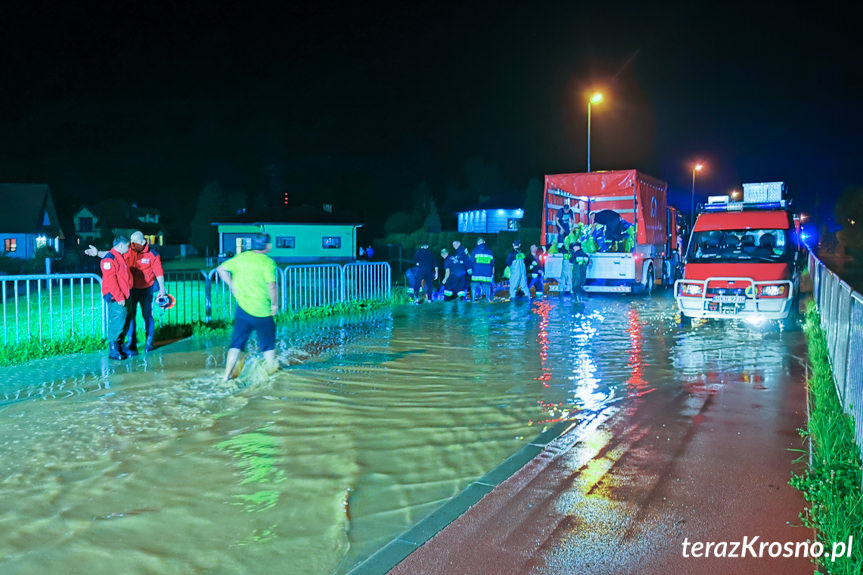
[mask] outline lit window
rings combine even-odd
[[[340,249],[341,245],[341,238],[337,236],[323,236],[322,247],[325,249]]]
[[[507,221],[507,229],[510,230],[519,230],[520,228],[520,220],[516,218],[508,218]]]
[[[295,237],[276,237],[276,247],[283,249],[295,249]]]
[[[4,242],[4,246],[5,252],[17,252],[17,240],[14,238],[7,238]]]

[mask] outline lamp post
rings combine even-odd
[[[588,101],[588,115],[587,138],[587,170],[588,174],[591,170],[590,161],[590,152],[591,130],[591,104],[593,103],[597,104],[601,102],[604,96],[598,92],[592,95]]]
[[[703,164],[699,163],[696,163],[693,168],[692,177],[691,215],[690,230],[691,235],[694,225],[694,220],[695,216],[694,207],[695,182],[696,172],[703,170]]]

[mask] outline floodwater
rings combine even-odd
[[[567,414],[598,410],[610,404],[636,406],[645,396],[666,386],[703,386],[705,367],[748,361],[745,342],[730,349],[718,327],[682,332],[676,327],[673,298],[661,293],[649,298],[592,297],[584,306],[560,299],[492,303],[442,302],[337,318],[305,321],[280,329],[280,356],[287,366],[271,378],[263,375],[254,353],[238,381],[220,383],[226,339],[190,340],[124,363],[108,363],[100,354],[41,361],[24,368],[4,368],[0,373],[0,570],[5,574],[79,573],[84,574],[288,573],[303,575],[343,573],[453,497]],[[786,334],[737,332],[736,338],[780,338]]]

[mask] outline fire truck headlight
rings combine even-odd
[[[762,287],[761,291],[761,295],[773,297],[785,295],[786,285],[768,285]]]
[[[683,289],[683,295],[697,296],[702,295],[702,286],[699,284],[684,284]]]

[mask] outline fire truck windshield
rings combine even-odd
[[[782,262],[790,261],[794,257],[793,243],[788,229],[747,229],[745,230],[713,230],[696,232],[690,241],[686,261],[690,262],[705,263],[709,262],[722,263],[751,261]]]

